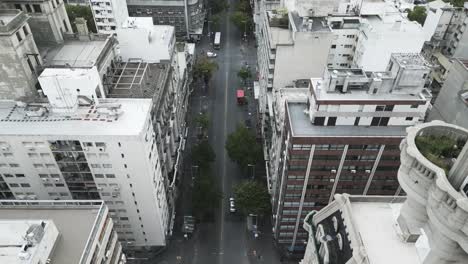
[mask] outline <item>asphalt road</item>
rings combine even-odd
[[[256,124],[252,90],[246,94],[250,96],[249,105],[238,106],[236,99],[236,90],[243,85],[237,74],[240,68],[247,62],[254,72],[256,63],[256,49],[254,40],[242,41],[242,33],[233,25],[229,18],[230,10],[222,19],[219,27],[221,32],[221,48],[213,51],[218,54],[218,58],[213,58],[218,64],[218,68],[207,87],[197,83],[192,84],[193,92],[190,102],[190,107],[188,115],[189,125],[189,136],[186,152],[190,153],[190,145],[196,142],[194,132],[193,117],[201,112],[206,112],[211,120],[209,132],[209,140],[216,154],[216,161],[213,165],[213,174],[216,178],[223,193],[223,199],[217,211],[214,222],[198,224],[194,235],[186,241],[180,232],[181,218],[184,214],[191,214],[190,202],[191,190],[191,178],[196,175],[196,169],[191,166],[190,159],[185,159],[185,168],[181,186],[177,216],[175,227],[175,234],[166,251],[149,263],[159,263],[224,264],[280,263],[279,257],[274,248],[271,236],[271,228],[268,223],[260,228],[260,237],[255,239],[252,233],[247,231],[246,218],[229,213],[229,197],[233,196],[233,187],[242,180],[249,178],[248,172],[242,171],[229,158],[224,147],[227,136],[236,129],[237,124],[242,123],[248,118],[252,119],[252,124]],[[212,49],[212,39],[205,34],[202,40],[196,47],[196,52],[200,54]],[[228,0],[233,8],[236,0]]]

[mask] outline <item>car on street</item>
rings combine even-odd
[[[229,200],[230,207],[230,211],[231,213],[235,213],[236,211],[235,205],[235,201],[233,197],[230,197]]]
[[[215,53],[210,51],[209,50],[206,54],[208,58],[216,58],[217,57],[217,53]]]

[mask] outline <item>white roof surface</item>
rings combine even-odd
[[[152,105],[152,99],[106,99],[100,101],[101,105],[108,104],[120,104],[120,114],[116,117],[99,114],[95,106],[80,106],[78,110],[74,113],[66,115],[60,115],[50,112],[41,117],[26,117],[24,108],[16,106],[16,102],[12,101],[0,101],[0,135],[38,135],[43,136],[56,135],[60,136],[64,135],[79,136],[104,136],[108,135],[127,136],[135,136],[140,134],[143,130],[150,113]]]
[[[352,215],[356,228],[359,232],[369,258],[369,263],[374,264],[414,264],[421,263],[414,243],[404,243],[398,236],[396,231],[398,228],[395,220],[398,215],[402,204],[400,203],[389,204],[388,202],[351,202]]]

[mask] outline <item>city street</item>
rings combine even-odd
[[[247,62],[255,75],[256,55],[255,41],[251,38],[247,41],[242,40],[242,34],[229,19],[230,10],[227,15],[223,15],[219,27],[221,31],[221,48],[215,51],[219,57],[213,58],[218,64],[218,68],[207,87],[200,83],[193,83],[191,89],[193,89],[188,117],[190,127],[186,152],[190,153],[190,146],[196,142],[193,122],[193,117],[201,112],[205,112],[209,115],[211,122],[209,133],[209,140],[216,154],[216,161],[213,165],[213,174],[219,182],[220,187],[223,194],[222,202],[217,211],[214,222],[197,224],[195,232],[189,239],[185,239],[181,232],[182,216],[191,214],[191,192],[192,176],[196,176],[196,167],[193,167],[189,159],[185,158],[183,179],[181,180],[177,214],[173,237],[168,248],[151,263],[182,263],[201,264],[210,263],[229,264],[252,263],[280,263],[279,256],[275,250],[271,234],[271,227],[269,223],[259,225],[260,236],[256,238],[247,229],[246,219],[242,216],[230,214],[228,201],[233,195],[233,187],[242,180],[253,176],[247,172],[242,171],[230,159],[224,148],[225,141],[229,133],[233,132],[238,124],[249,118],[255,128],[255,110],[256,106],[253,99],[253,88],[246,92],[249,101],[248,105],[238,106],[236,99],[236,90],[243,86],[237,74],[240,68]],[[205,33],[201,42],[197,44],[197,56],[212,50],[212,39]],[[235,1],[230,1],[231,9]]]

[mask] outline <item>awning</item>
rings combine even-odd
[[[259,98],[259,94],[260,90],[259,83],[258,81],[254,81],[254,98],[257,99]]]
[[[237,98],[243,98],[244,96],[244,90],[237,90]]]

